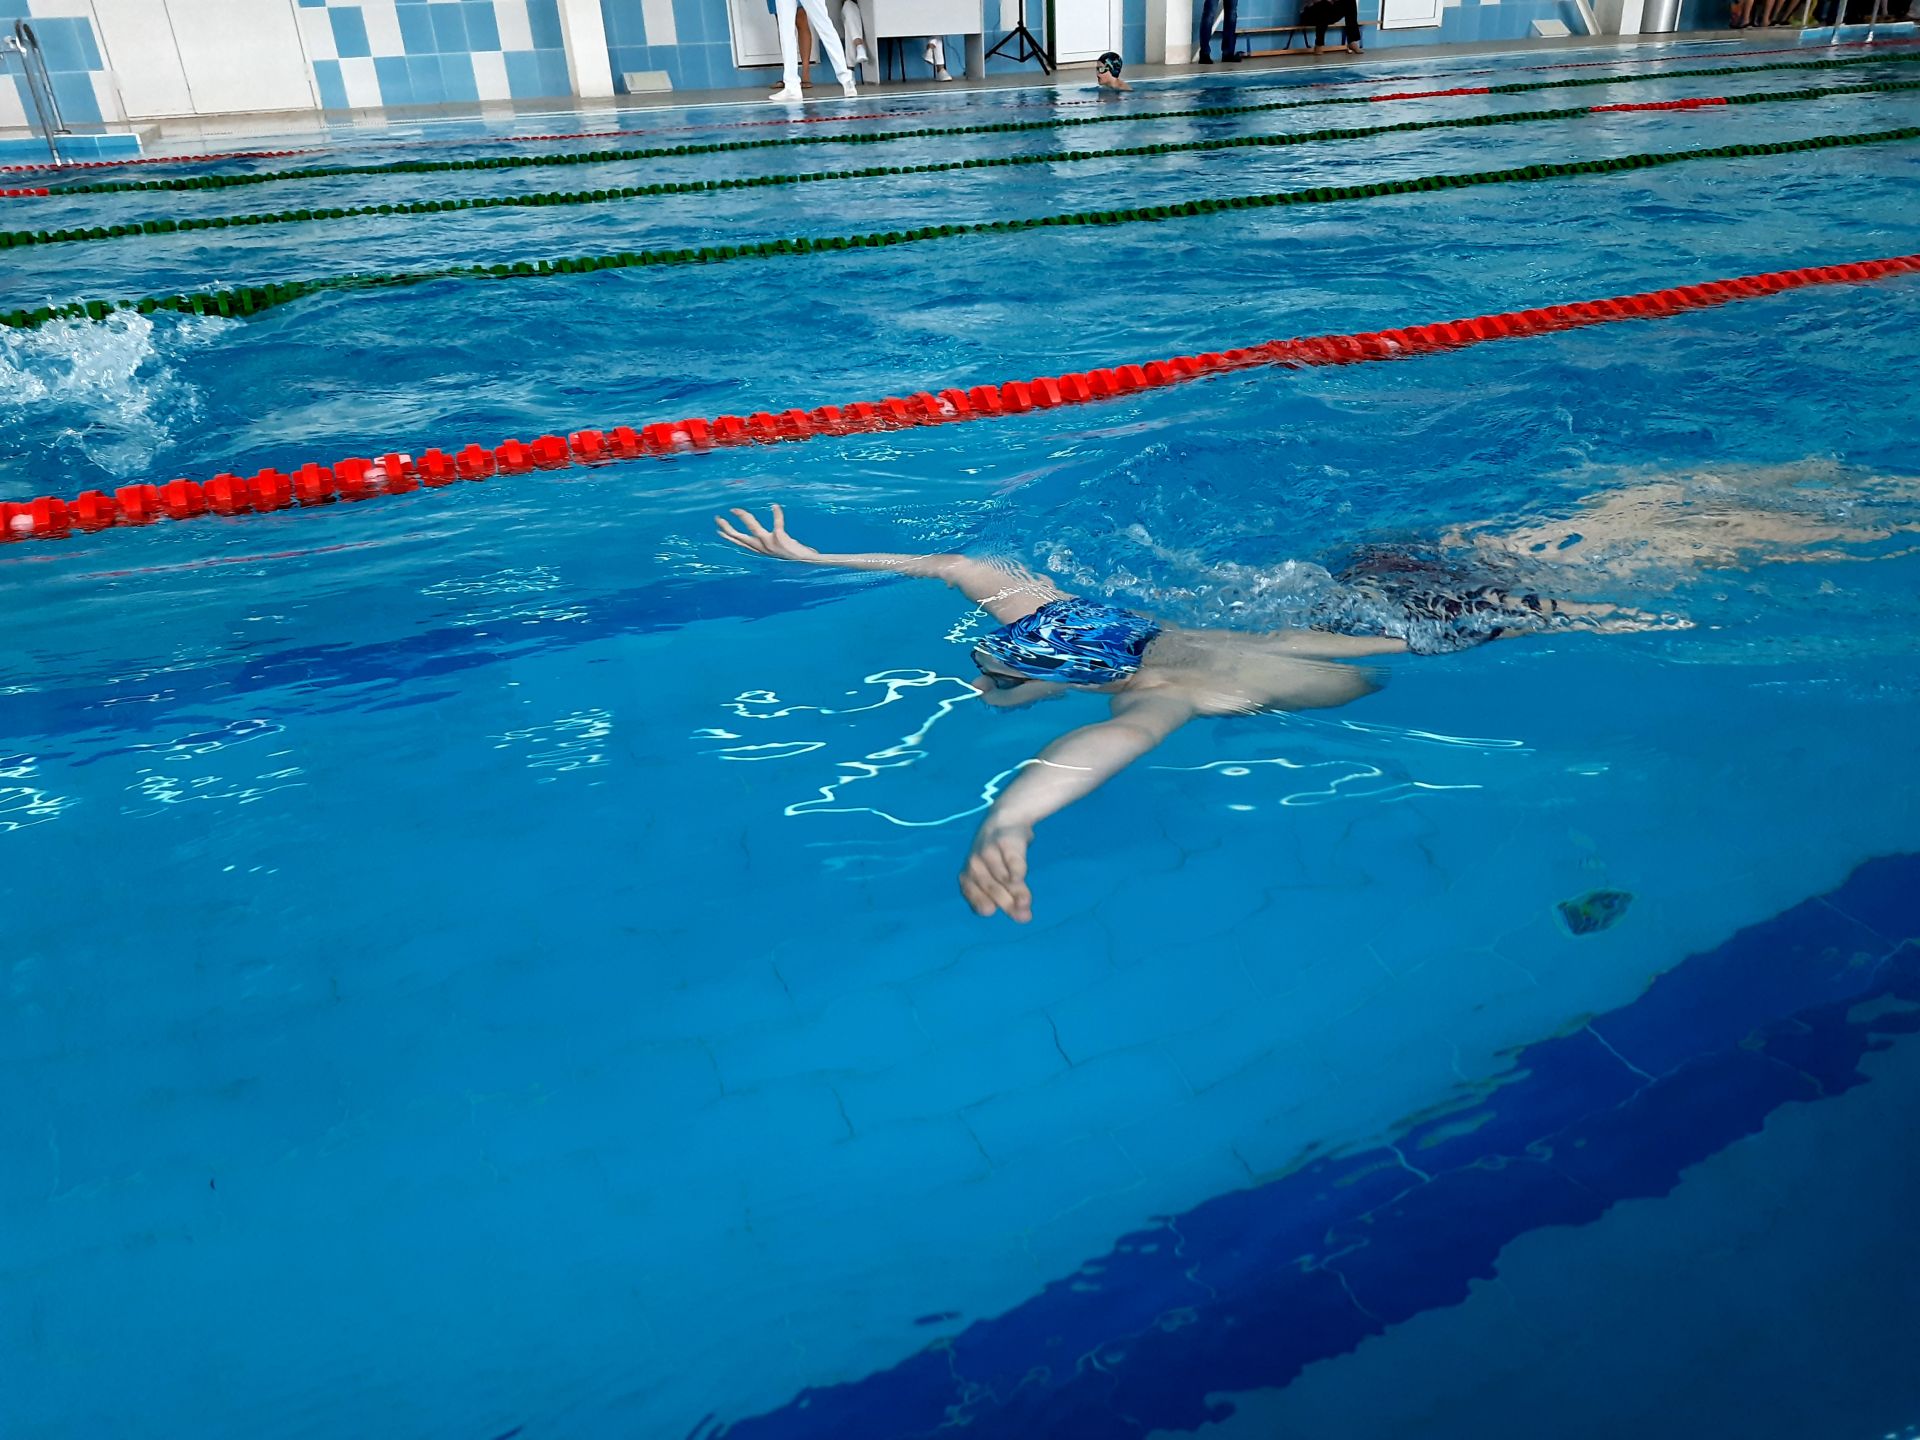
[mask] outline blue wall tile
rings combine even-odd
[[[334,36],[336,52],[342,58],[358,58],[370,56],[372,52],[363,12],[357,5],[329,9],[329,19]]]
[[[408,56],[406,62],[412,94],[412,104],[442,103],[446,98],[444,80],[440,57],[434,55]]]
[[[62,116],[68,122],[99,123],[102,119],[97,97],[88,75],[82,72],[59,72],[51,75],[54,94]]]
[[[431,3],[428,8],[437,50],[443,55],[467,53],[470,46],[463,15],[465,7],[450,0],[449,3]]]
[[[700,43],[709,39],[705,7],[700,0],[673,0],[673,6],[677,36],[679,44]],[[719,21],[722,27],[722,38],[726,38],[728,22],[722,17]]]
[[[314,64],[314,71],[320,94],[322,107],[329,110],[343,110],[349,108],[340,64],[338,60],[316,60]]]
[[[403,3],[397,6],[399,25],[405,53],[411,56],[435,55],[439,48],[435,37],[434,28],[427,5],[423,3]]]
[[[534,47],[539,50],[564,48],[564,40],[560,20],[557,0],[527,0],[527,8]]]
[[[375,58],[374,62],[383,105],[412,104],[412,86],[406,57],[385,56]]]
[[[495,14],[491,0],[465,0],[462,6],[464,13],[464,26],[469,47],[474,51],[497,51],[502,48]]]
[[[509,85],[510,96],[515,99],[537,98],[541,97],[541,73],[535,52],[511,50],[505,52],[505,62]]]
[[[459,53],[439,56],[443,79],[444,97],[449,102],[476,102],[479,98],[473,63],[470,53]]]
[[[535,51],[539,63],[542,87],[541,97],[562,97],[572,95],[572,85],[564,51],[559,49],[547,50]]]
[[[81,72],[101,70],[104,65],[93,36],[90,22],[83,18],[33,19],[33,30],[41,44],[48,70],[52,72]]]
[[[638,0],[601,0],[602,16],[610,47],[647,44],[648,40],[645,30],[644,13]]]

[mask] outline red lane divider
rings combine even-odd
[[[39,164],[0,166],[0,173],[15,173],[105,169],[123,166],[154,164],[201,163],[240,159],[284,158],[324,153],[327,147],[308,147],[288,150],[220,152],[188,156],[133,157],[90,161],[63,161],[59,165]]]
[[[1773,272],[1608,298],[1358,334],[1325,335],[994,385],[986,384],[835,406],[662,422],[483,445],[342,459],[329,466],[308,462],[289,472],[269,467],[248,478],[225,472],[201,483],[186,479],[83,492],[71,501],[51,496],[0,505],[0,539],[49,538],[160,519],[270,512],[544,470],[589,466],[725,445],[778,443],[834,435],[959,422],[1101,400],[1229,371],[1258,367],[1302,368],[1386,360],[1627,320],[1663,317],[1812,286],[1860,283],[1920,271],[1920,253],[1858,262]]]
[[[50,191],[46,188],[41,187],[39,188],[0,188],[0,197],[13,197],[48,196]]]
[[[1920,40],[1888,39],[1873,41],[1845,41],[1837,44],[1801,45],[1712,52],[1648,56],[1623,55],[1614,59],[1583,62],[1557,62],[1516,66],[1495,66],[1448,72],[1451,77],[1582,68],[1601,68],[1633,64],[1650,65],[1684,60],[1701,61],[1783,54],[1811,54],[1838,49],[1872,49],[1920,45]],[[1384,77],[1370,79],[1330,82],[1314,82],[1315,87],[1348,87],[1380,82]]]
[[[1378,102],[1430,98],[1492,94],[1490,87],[1456,87],[1446,89],[1406,92],[1395,92],[1368,97],[1370,102]]]
[[[1588,113],[1595,114],[1613,112],[1646,111],[1675,111],[1718,106],[1727,106],[1730,102],[1727,97],[1698,97],[1660,102],[1625,103],[1590,107]]]
[[[786,117],[768,120],[576,132],[426,138],[369,143],[348,140],[332,146],[315,146],[284,150],[219,152],[192,155],[131,157],[119,159],[64,162],[58,166],[47,164],[0,166],[0,174],[102,169],[146,165],[186,165],[242,159],[287,158],[331,154],[343,149],[372,149],[389,150],[459,145],[474,145],[612,138],[733,128],[890,119],[932,113],[927,111],[896,111],[808,117]],[[25,192],[0,191],[0,195]]]

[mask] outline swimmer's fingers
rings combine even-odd
[[[724,517],[714,516],[718,534],[729,541],[748,549],[759,550],[759,546],[748,536],[735,529]]]
[[[778,502],[771,504],[772,526],[772,532],[775,538],[784,543],[790,543],[790,538],[786,532],[783,508]]]
[[[1031,893],[1025,882],[1027,845],[1030,833],[1001,832],[978,834],[961,879],[961,886],[977,913],[989,917],[997,908],[1019,923],[1026,923],[1032,916]]]
[[[745,509],[734,507],[729,512],[739,518],[746,529],[754,538],[764,541],[769,541],[773,538],[753,513]]]

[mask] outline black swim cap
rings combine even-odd
[[[1117,52],[1109,51],[1099,56],[1096,65],[1096,71],[1116,77],[1120,77],[1122,70],[1122,58]]]

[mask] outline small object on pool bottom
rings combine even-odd
[[[1577,936],[1605,930],[1622,918],[1634,898],[1630,892],[1603,889],[1590,892],[1578,898],[1559,902],[1556,908],[1571,934]]]

